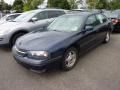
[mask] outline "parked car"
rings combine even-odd
[[[111,30],[110,21],[101,13],[86,12],[82,12],[80,13],[69,13],[59,17],[51,23],[48,27],[38,31],[30,33],[18,39],[12,51],[14,57],[16,61],[25,67],[33,71],[44,71],[48,69],[55,64],[58,63],[60,64],[63,70],[71,70],[76,64],[78,60],[80,54],[82,54],[89,49],[101,43],[108,43],[110,40],[110,34]]]
[[[77,11],[86,12],[91,11],[88,9],[73,9],[69,11],[74,11],[72,12],[76,11],[77,13]]]
[[[120,32],[120,12],[116,11],[111,11],[107,12],[104,12],[105,15],[112,21],[114,29],[113,30],[113,31]]]
[[[20,15],[22,14],[19,13],[15,13],[13,14],[8,14],[1,18],[0,20],[0,24],[2,24],[9,21],[13,20]]]
[[[116,9],[118,10],[115,10],[115,12],[120,12],[120,9]]]
[[[0,26],[0,46],[6,45],[7,44],[11,46],[13,46],[16,41],[16,39],[25,34],[31,31],[38,30],[41,28],[45,27],[51,23],[55,18],[61,15],[65,14],[65,10],[59,9],[37,9],[39,10],[34,10],[26,12],[19,16],[15,19],[9,22],[5,23],[1,25]]]

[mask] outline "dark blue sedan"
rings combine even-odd
[[[49,69],[50,67],[55,65],[56,64],[60,65],[60,66],[62,69],[67,71],[72,69],[76,64],[79,59],[79,55],[80,55],[85,52],[89,49],[101,43],[108,43],[110,40],[111,24],[109,23],[111,23],[104,15],[100,13],[90,12],[82,12],[78,13],[70,13],[59,17],[55,20],[46,28],[44,28],[38,31],[33,32],[22,37],[17,40],[16,44],[13,48],[13,55],[16,61],[26,68],[31,70],[34,71],[44,71]]]

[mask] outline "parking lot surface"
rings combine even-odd
[[[11,54],[9,49],[4,48],[0,48],[0,90],[120,90],[120,34],[114,34],[112,35],[111,36],[111,41],[107,44],[103,44],[98,46],[98,47],[91,51],[87,53],[87,54],[80,58],[80,60],[74,69],[68,72],[64,72],[59,70],[57,70],[42,74],[33,73],[33,72],[27,70],[16,63]]]

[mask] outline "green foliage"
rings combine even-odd
[[[109,2],[107,1],[109,0],[87,0],[87,2],[89,6],[89,8],[94,9],[92,8],[101,9],[114,9],[112,10],[116,9],[120,9],[120,1],[118,0],[113,0]]]
[[[120,1],[118,0],[111,0],[113,1],[109,2],[109,8],[112,9],[120,9]]]
[[[36,9],[38,5],[39,5],[44,1],[42,0],[32,0],[30,5],[31,9]]]
[[[75,0],[68,0],[69,4],[71,9],[73,9],[77,8],[77,6],[75,2]]]
[[[13,4],[13,9],[17,11],[18,12],[22,12],[23,10],[23,4],[24,4],[22,0],[15,0]]]
[[[25,2],[23,7],[23,11],[27,11],[35,9],[37,9],[37,6],[41,4],[43,1],[44,0],[25,0],[27,1],[23,1]]]
[[[66,9],[70,9],[70,6],[67,0],[48,0],[48,7],[53,8],[59,8]]]
[[[24,11],[29,11],[30,9],[30,5],[26,3],[25,5],[24,3],[23,10]]]
[[[88,8],[92,9],[95,8],[97,1],[98,0],[87,0]]]
[[[3,1],[5,0],[1,0],[0,3],[0,11],[6,10],[10,10],[11,9],[11,5],[8,5],[8,4]]]
[[[99,1],[95,3],[97,3],[95,7],[97,8],[95,9],[102,9],[107,8],[107,1],[105,0],[99,0]]]

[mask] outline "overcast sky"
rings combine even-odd
[[[3,0],[9,4],[12,4],[14,1],[15,0]]]

